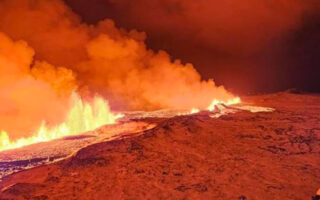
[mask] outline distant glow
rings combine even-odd
[[[190,114],[195,114],[199,112],[200,112],[200,110],[196,108],[192,108],[194,109],[191,109]]]
[[[211,112],[215,110],[215,107],[221,104],[226,105],[232,105],[241,103],[241,99],[238,97],[231,99],[227,101],[221,101],[216,99],[212,100],[212,101],[208,108],[206,109]],[[193,108],[188,112],[180,113],[177,115],[190,115],[195,114],[200,112],[201,110],[197,108]]]
[[[222,101],[214,99],[210,105],[207,109],[207,110],[212,111],[214,111],[216,106],[220,104],[228,105],[232,105],[241,103],[241,101],[240,97],[236,97],[236,98],[231,99],[225,102],[226,101]]]

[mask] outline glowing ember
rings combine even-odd
[[[76,94],[72,95],[73,106],[69,112],[65,121],[62,123],[54,127],[48,127],[44,121],[40,127],[33,136],[26,138],[21,138],[16,141],[10,141],[10,139],[7,132],[1,130],[0,139],[0,151],[18,148],[36,143],[49,141],[67,136],[74,135],[82,133],[96,129],[104,125],[109,124],[114,124],[118,118],[122,118],[122,114],[115,114],[111,112],[107,101],[100,97],[95,97],[92,103],[83,102]]]

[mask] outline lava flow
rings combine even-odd
[[[71,98],[73,106],[69,112],[65,121],[58,125],[49,128],[44,120],[39,128],[33,136],[25,138],[21,138],[15,141],[11,141],[7,132],[2,130],[0,136],[0,151],[1,151],[19,148],[33,144],[37,143],[50,141],[56,139],[68,136],[77,135],[86,132],[94,130],[104,125],[112,124],[116,123],[119,118],[124,116],[121,114],[115,114],[110,110],[109,105],[107,101],[100,97],[95,97],[92,103],[84,102],[77,94],[73,94]],[[214,111],[216,105],[220,104],[229,105],[237,104],[241,102],[241,98],[237,97],[224,102],[214,99],[210,105],[207,109],[209,111]],[[189,112],[183,114],[179,113],[176,115],[184,115],[195,114],[201,111],[199,108],[194,108]]]
[[[115,121],[123,115],[117,114],[112,113],[110,109],[107,101],[100,97],[95,97],[92,103],[85,102],[77,95],[73,93],[71,99],[73,106],[69,112],[65,121],[62,123],[53,127],[47,126],[46,122],[43,122],[40,127],[33,136],[25,138],[21,138],[15,141],[11,141],[7,132],[1,130],[0,141],[0,151],[18,148],[36,143],[49,141],[67,136],[74,135],[82,133],[96,129],[104,125],[117,123]]]

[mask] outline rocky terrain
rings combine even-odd
[[[17,149],[9,150],[0,152],[0,181],[4,177],[13,173],[41,165],[53,163],[63,159],[73,154],[73,153],[86,146],[96,143],[113,140],[128,134],[140,133],[144,130],[146,130],[154,127],[156,125],[149,123],[135,121],[124,119],[125,120],[115,125],[109,125],[102,127],[98,130],[89,132],[79,135],[65,137],[60,139],[54,140],[47,142],[39,143]]]
[[[218,116],[208,112],[202,112],[194,115],[176,116],[169,118],[155,118],[154,116],[140,120],[148,124],[157,124],[149,128],[126,134],[124,130],[120,136],[111,139],[88,145],[65,159],[47,165],[43,165],[7,176],[0,183],[0,199],[195,199],[238,200],[311,200],[320,187],[320,96],[287,93],[257,96],[243,98],[245,104],[274,108],[274,112],[251,112],[241,109],[233,108],[237,112],[230,112],[224,115]],[[97,134],[104,134],[108,129],[99,129]]]

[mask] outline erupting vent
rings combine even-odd
[[[25,138],[21,138],[15,141],[11,141],[9,137],[7,132],[2,131],[0,137],[0,151],[17,148],[36,143],[49,141],[67,136],[75,135],[96,129],[104,125],[116,123],[117,119],[123,116],[120,114],[115,114],[111,112],[108,103],[103,98],[99,97],[94,98],[92,103],[83,102],[78,95],[74,94],[72,97],[72,102],[73,106],[69,112],[65,121],[58,125],[52,127],[48,127],[44,121],[38,130],[37,130],[35,134],[30,137]]]

